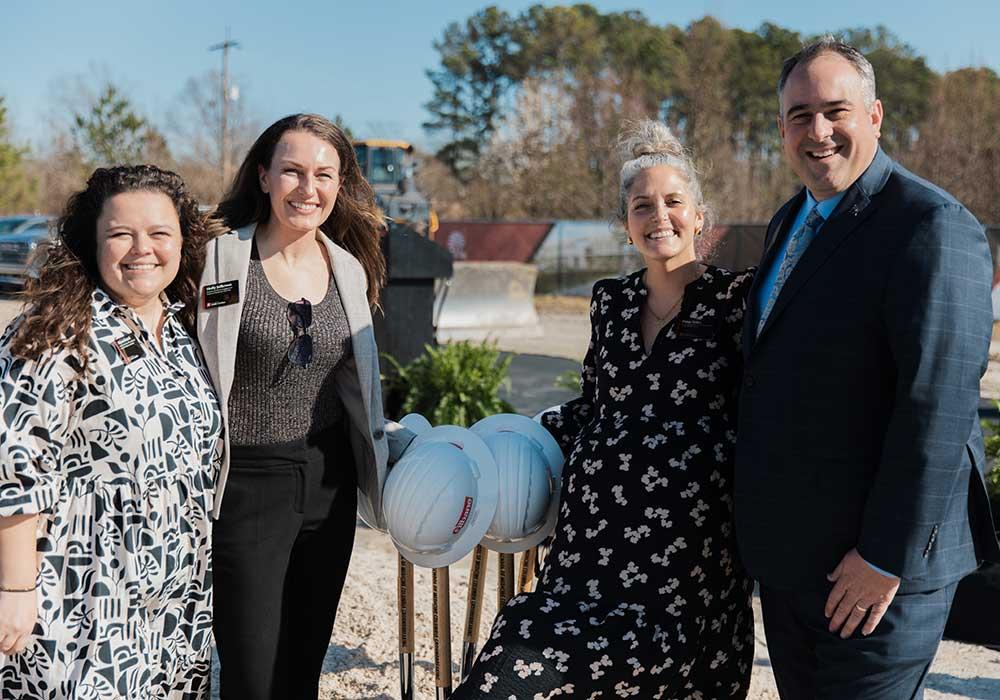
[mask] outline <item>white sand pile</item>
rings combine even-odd
[[[387,700],[399,698],[396,596],[396,553],[387,536],[359,526],[348,579],[338,614],[338,620],[324,666],[320,695],[325,699],[368,699]],[[927,700],[986,700],[1000,697],[1000,653],[982,647],[945,641],[928,675]],[[434,697],[433,652],[431,626],[431,571],[416,567],[416,651],[415,694],[417,698]],[[454,678],[457,685],[466,601],[470,556],[451,567],[452,641]],[[758,601],[754,600],[757,636],[756,655],[750,696],[751,700],[778,700],[766,648]],[[496,554],[490,554],[480,640],[480,648],[496,613]]]
[[[377,698],[382,700],[399,697],[397,590],[397,565],[396,552],[387,536],[360,526],[347,582],[338,613],[337,624],[325,662],[321,687],[327,698]],[[415,685],[417,697],[434,696],[431,570],[415,567]],[[454,679],[457,686],[468,586],[470,556],[450,568],[452,650]],[[480,639],[484,639],[496,614],[496,555],[490,555]]]

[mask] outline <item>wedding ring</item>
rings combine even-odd
[[[855,604],[855,609],[860,612],[865,613],[869,612],[869,608],[865,607],[863,607],[859,604]]]

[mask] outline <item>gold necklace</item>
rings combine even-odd
[[[683,299],[683,292],[666,313],[661,317],[654,312],[649,302],[650,298],[647,294],[646,305],[647,311],[660,323],[666,322],[674,311],[679,305]]]

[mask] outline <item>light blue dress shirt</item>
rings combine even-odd
[[[762,312],[766,307],[782,263],[786,255],[788,242],[792,232],[803,226],[810,212],[816,207],[824,219],[824,223],[819,227],[817,235],[821,235],[823,226],[830,217],[843,197],[845,192],[840,193],[819,203],[807,189],[806,199],[788,230],[789,233],[781,243],[781,248],[769,269],[761,271],[763,278],[757,292],[757,312],[754,325],[755,328]]]

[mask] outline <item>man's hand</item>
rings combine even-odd
[[[830,619],[829,631],[836,633],[839,629],[840,637],[845,639],[851,636],[861,621],[866,620],[860,632],[867,637],[876,628],[890,605],[900,585],[900,579],[896,577],[887,577],[875,571],[858,553],[856,549],[851,549],[843,558],[834,571],[828,575],[828,580],[835,583],[825,606],[825,616]]]

